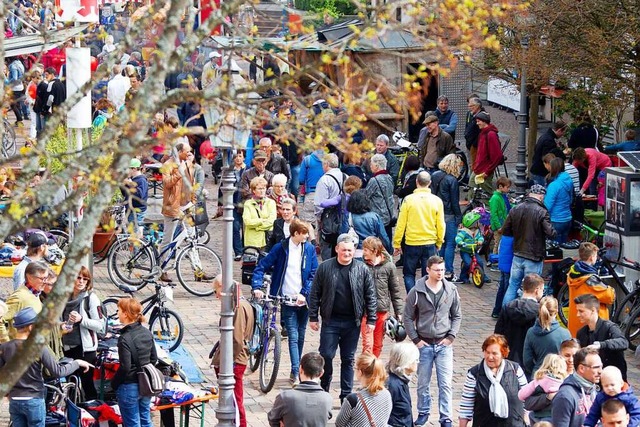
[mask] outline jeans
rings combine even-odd
[[[120,385],[116,391],[117,399],[123,421],[123,425],[127,427],[149,427],[153,426],[151,419],[150,410],[151,397],[145,397],[139,396],[139,389],[137,383],[126,383]]]
[[[37,136],[39,136],[43,132],[46,125],[47,120],[46,116],[45,116],[41,114],[37,114],[37,124],[36,128],[37,132]]]
[[[303,353],[303,349],[305,336],[306,327],[308,320],[309,312],[306,307],[298,307],[282,305],[281,314],[281,319],[287,331],[288,337],[288,342],[291,365],[291,374],[297,378],[299,374],[300,359]]]
[[[552,221],[552,225],[556,232],[557,233],[556,240],[559,243],[565,243],[568,239],[568,235],[571,230],[572,225],[573,221],[571,220],[564,222],[556,222]]]
[[[501,272],[500,280],[499,283],[499,287],[497,291],[494,307],[492,312],[492,316],[497,316],[500,314],[503,303],[504,296],[509,285],[510,273]]]
[[[437,250],[435,244],[417,246],[405,245],[402,246],[403,258],[403,273],[405,286],[407,293],[415,286],[415,275],[419,265],[421,268],[421,277],[426,276],[426,267],[428,258],[436,254]]]
[[[456,246],[455,239],[457,232],[458,225],[454,219],[449,220],[445,220],[446,227],[445,229],[444,242],[440,250],[440,256],[444,259],[445,265],[445,272],[448,274],[454,274],[454,268],[455,248]]]
[[[472,254],[467,252],[460,251],[460,256],[462,261],[462,265],[461,270],[460,279],[464,282],[469,280],[470,273],[469,269],[471,264]],[[484,261],[482,256],[476,254],[476,259],[479,265],[483,268],[485,281],[488,278],[485,269]]]
[[[45,427],[46,412],[44,398],[33,398],[26,400],[18,400],[10,399],[9,408],[10,419],[13,427]]]
[[[234,208],[233,213],[233,245],[234,255],[241,255],[243,251],[243,242],[242,235],[243,223],[242,214],[240,213]]]
[[[292,195],[293,194],[297,199],[299,192],[299,181],[300,165],[296,165],[298,166],[290,166],[291,176],[291,178],[289,182],[289,189]]]
[[[431,408],[431,398],[430,385],[433,367],[435,365],[437,378],[439,411],[439,422],[451,421],[453,413],[452,400],[453,353],[452,345],[447,346],[436,344],[426,344],[420,349],[420,357],[418,367],[417,404],[418,413],[429,415]]]
[[[530,177],[534,184],[542,185],[542,186],[546,187],[546,185],[547,185],[545,176],[531,174]]]
[[[374,330],[369,332],[366,322],[366,315],[362,320],[361,326],[362,346],[362,353],[369,352],[379,358],[383,347],[384,337],[386,332],[385,323],[389,315],[388,312],[377,312],[377,318]]]
[[[321,378],[321,386],[325,391],[329,392],[333,375],[333,362],[338,346],[340,347],[341,370],[340,377],[340,392],[339,396],[341,400],[352,392],[354,372],[354,358],[358,343],[360,331],[355,320],[342,320],[332,319],[326,322],[323,321],[321,328],[319,352],[324,357],[324,372]]]
[[[503,300],[503,307],[511,301],[517,298],[517,293],[520,288],[525,275],[532,273],[541,274],[543,267],[543,262],[539,260],[539,262],[526,259],[518,256],[514,256],[510,274],[509,286],[508,287]]]
[[[137,231],[142,232],[140,231],[144,229],[143,228],[144,219],[146,215],[146,207],[144,211],[139,211],[139,208],[134,208],[135,212],[131,211],[129,212],[127,220],[129,224],[134,223],[134,212],[135,214],[135,222],[134,227],[137,227]]]

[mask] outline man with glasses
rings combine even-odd
[[[439,422],[441,427],[451,427],[453,415],[452,398],[453,355],[452,345],[461,325],[461,312],[459,295],[456,287],[444,278],[445,267],[443,258],[433,255],[427,261],[428,276],[422,277],[409,292],[405,303],[404,316],[407,335],[416,345],[420,352],[418,368],[418,378],[417,401],[418,416],[414,424],[419,427],[427,424],[431,408],[430,384],[433,367],[435,365],[438,386]]]
[[[250,184],[251,180],[259,176],[264,178],[270,187],[273,176],[273,173],[267,170],[266,167],[268,156],[266,152],[262,150],[255,150],[253,157],[253,167],[246,169],[241,176],[240,187],[240,192],[243,203],[251,197],[251,193]]]
[[[44,260],[45,256],[47,255],[48,245],[48,240],[45,234],[38,231],[30,234],[27,238],[27,251],[26,255],[19,264],[15,267],[13,277],[13,291],[17,290],[25,281],[25,270],[28,264],[32,262]]]
[[[564,380],[552,402],[552,421],[553,426],[572,427],[581,427],[589,411],[597,393],[597,389],[596,385],[600,380],[603,366],[597,349],[590,347],[585,347],[578,351],[574,357],[574,363],[575,371]]]
[[[16,313],[25,308],[32,307],[38,314],[42,309],[42,303],[39,297],[44,288],[49,276],[49,267],[44,263],[40,261],[28,263],[25,269],[25,283],[19,287],[6,299],[7,311],[0,321],[0,342],[7,342],[15,337],[16,330],[13,326],[13,319]]]

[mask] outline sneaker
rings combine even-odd
[[[497,265],[494,265],[490,267],[490,271],[495,272],[500,272],[500,270]]]
[[[452,283],[457,284],[462,283],[462,281],[456,274],[452,275],[450,279],[447,279]]]
[[[209,275],[204,271],[200,269],[196,269],[194,272],[194,277],[195,281],[199,282],[206,281],[212,281],[215,277],[216,276]]]
[[[414,421],[415,427],[419,427],[424,426],[427,424],[429,416],[428,414],[419,414],[418,418]]]
[[[24,125],[22,121],[16,121],[15,124],[16,127],[20,128],[24,127]]]
[[[241,261],[242,259],[242,255],[235,255],[234,257],[234,261]]]
[[[286,328],[282,328],[281,331],[281,338],[286,338],[288,337],[288,333]]]
[[[493,319],[497,319],[499,318],[499,314],[493,313],[492,312],[491,316]]]
[[[492,283],[492,279],[491,279],[488,277],[487,276],[484,280],[484,282],[485,284]]]

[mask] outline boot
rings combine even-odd
[[[159,280],[165,282],[172,282],[172,280],[169,276],[167,272],[163,272],[160,277]]]

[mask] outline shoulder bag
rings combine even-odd
[[[140,361],[135,343],[133,343],[132,354],[134,357],[134,364],[138,366],[139,370],[137,373],[139,390],[139,395],[144,397],[155,396],[159,394],[164,390],[165,382],[164,374],[157,369],[151,362],[144,365],[140,365]]]
[[[364,399],[360,393],[356,393],[358,399],[363,407],[368,418],[370,423],[371,427],[376,427],[376,425],[371,414],[367,405],[366,404]]]

